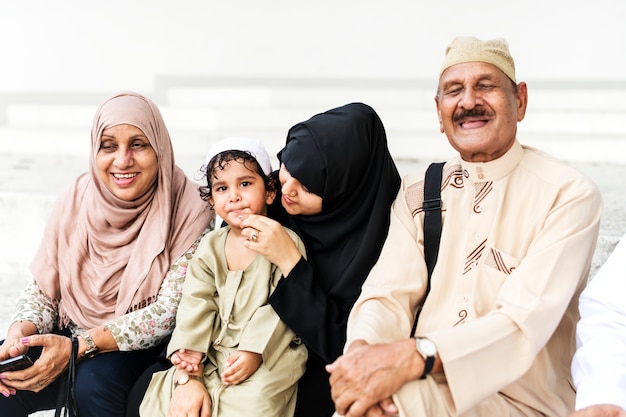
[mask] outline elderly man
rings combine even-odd
[[[575,349],[574,330],[578,318],[577,299],[586,282],[598,233],[602,204],[598,188],[578,172],[541,151],[521,145],[517,138],[517,123],[524,119],[527,103],[527,84],[516,82],[515,67],[506,41],[499,39],[484,41],[469,37],[459,37],[447,47],[435,100],[441,129],[460,156],[445,163],[441,188],[443,226],[438,261],[432,274],[430,294],[424,297],[428,279],[424,256],[423,174],[405,177],[392,211],[390,229],[381,256],[368,278],[350,316],[345,354],[328,367],[337,414],[351,416],[377,416],[396,412],[401,416],[564,416],[573,411],[575,396],[570,380],[570,362]],[[416,338],[410,338],[417,305],[424,305],[417,325]]]
[[[624,299],[626,292],[626,235],[624,235],[613,252],[580,296],[580,308],[581,319],[577,326],[577,337],[578,347],[572,365],[573,380],[577,388],[576,407],[577,411],[569,417],[626,417],[626,303]]]

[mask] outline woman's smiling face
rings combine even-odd
[[[125,201],[132,201],[144,195],[153,185],[157,179],[158,165],[157,155],[145,134],[135,126],[127,124],[121,124],[105,129],[102,134],[100,147],[96,156],[96,165],[99,177],[109,191],[119,198]]]

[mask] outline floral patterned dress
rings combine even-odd
[[[164,279],[155,302],[143,308],[128,313],[103,324],[112,334],[120,351],[141,350],[159,345],[172,333],[176,315],[189,262],[197,248],[200,240],[210,229],[207,229],[181,257],[171,266]],[[10,322],[27,321],[34,323],[40,333],[51,333],[56,327],[58,316],[57,306],[58,302],[47,297],[33,279],[22,292],[17,300],[15,312]],[[76,336],[86,331],[71,321],[68,326],[71,333]]]

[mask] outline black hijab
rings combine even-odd
[[[378,258],[388,231],[389,221],[389,208],[396,195],[400,185],[400,176],[388,149],[386,135],[382,121],[371,107],[361,103],[352,103],[316,115],[294,126],[289,130],[286,145],[278,154],[279,161],[284,164],[292,176],[297,179],[310,191],[322,197],[322,213],[315,215],[287,216],[286,225],[299,233],[312,257],[320,284],[327,293],[358,295],[362,283]]]

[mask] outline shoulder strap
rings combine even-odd
[[[431,276],[437,260],[441,235],[442,224],[441,213],[441,187],[443,166],[445,162],[439,163],[431,163],[428,168],[425,175],[423,208],[424,214],[424,255],[428,273],[427,287],[425,292],[424,301],[430,290],[431,284]],[[417,310],[410,337],[414,337],[418,319],[422,309],[423,301]]]

